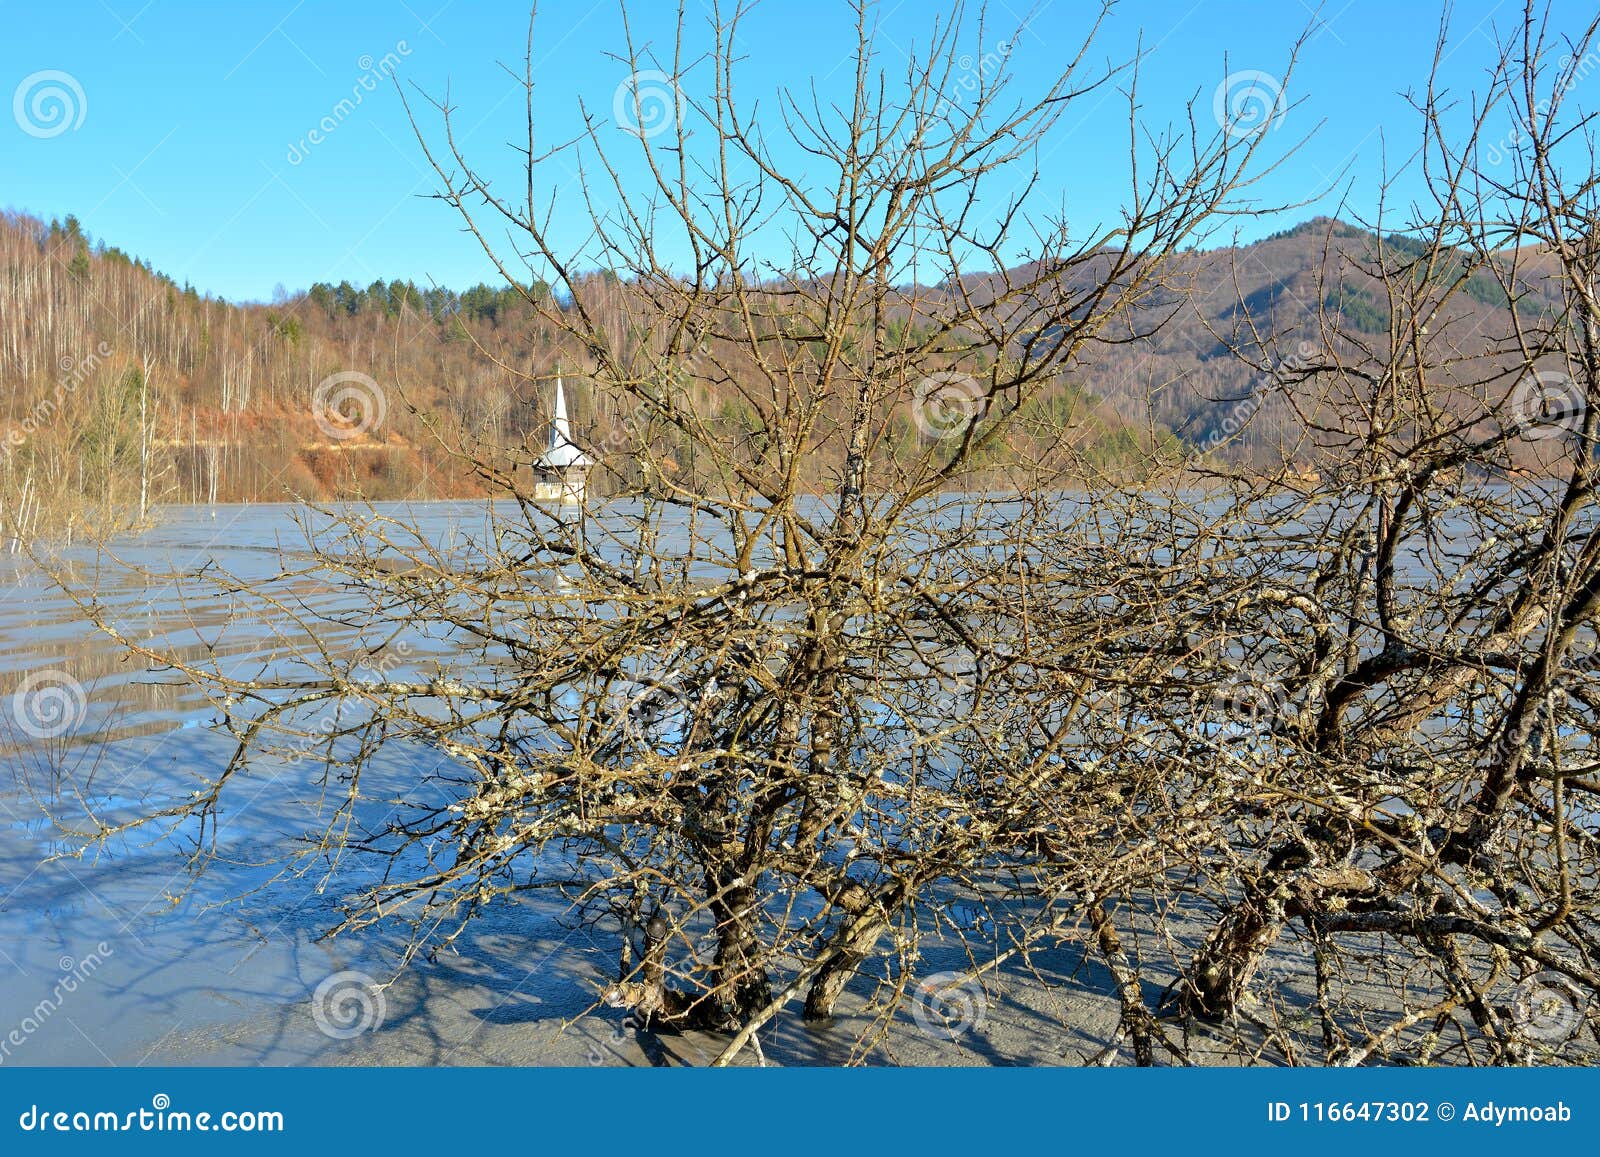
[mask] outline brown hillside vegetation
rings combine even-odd
[[[5,508],[15,522],[38,525],[30,494],[80,494],[84,506],[67,517],[93,524],[126,522],[130,497],[144,481],[153,502],[268,501],[290,497],[440,498],[483,493],[480,483],[452,451],[480,440],[529,458],[544,437],[550,379],[561,369],[578,380],[570,391],[578,435],[592,453],[626,477],[631,441],[651,435],[617,412],[595,412],[595,399],[581,384],[588,352],[536,320],[523,294],[545,294],[543,287],[496,290],[480,286],[459,294],[395,281],[366,287],[319,285],[275,305],[237,305],[204,295],[89,237],[71,216],[63,224],[10,214],[0,217],[0,369],[5,408],[0,424]],[[1089,461],[1135,461],[1147,451],[1131,433],[1095,416],[1091,400],[1063,387],[1050,415],[1073,427]],[[635,320],[653,305],[637,289],[599,272],[579,282],[585,305],[621,338],[644,329]],[[694,379],[693,365],[682,368],[690,402],[737,438],[758,436],[732,385]],[[900,435],[908,444],[920,437],[908,416]]]
[[[543,285],[454,292],[399,282],[315,287],[273,305],[237,305],[204,295],[85,235],[79,224],[0,215],[0,447],[0,500],[10,525],[31,533],[134,522],[149,502],[268,501],[291,497],[441,498],[484,493],[460,449],[483,441],[519,462],[536,454],[543,435],[550,378],[563,368],[569,376],[577,437],[604,466],[602,486],[629,482],[638,439],[667,437],[583,386],[589,353],[539,319],[531,303],[550,293]],[[1000,471],[1008,460],[1053,458],[1064,475],[1137,474],[1154,458],[1208,451],[1235,463],[1312,470],[1342,450],[1338,438],[1305,436],[1318,422],[1272,385],[1289,362],[1365,354],[1381,361],[1389,341],[1391,301],[1373,269],[1421,246],[1323,217],[1250,245],[1176,254],[1161,282],[1055,386],[1030,400],[1028,417],[982,455]],[[1437,329],[1478,360],[1508,333],[1507,319],[1548,320],[1560,306],[1537,257],[1512,252],[1451,283],[1452,270],[1417,271],[1441,285]],[[763,438],[732,351],[723,349],[697,368],[694,357],[670,369],[689,404],[740,453],[759,457]],[[661,306],[650,289],[598,272],[579,280],[573,295],[624,348]],[[964,294],[977,299],[1040,273],[1027,266],[955,285],[906,288],[887,340],[917,341],[937,330],[944,305]],[[951,363],[982,376],[995,361],[1020,354],[958,329],[942,338]],[[774,283],[763,326],[796,357],[806,357],[806,318],[787,314],[789,292]],[[1070,273],[1051,300],[1029,299],[1029,324],[1046,333],[1095,272],[1091,262]],[[909,413],[895,418],[878,453],[895,457],[914,452],[928,434]],[[838,472],[832,449],[822,445],[805,467],[819,489]],[[695,471],[694,455],[657,446],[668,468]],[[958,407],[974,400],[953,372],[943,402]],[[642,362],[652,357],[642,336],[633,343]],[[1502,392],[1516,384],[1512,356]]]

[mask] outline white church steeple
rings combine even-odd
[[[546,452],[534,463],[535,479],[535,500],[578,504],[584,502],[586,474],[592,462],[573,441],[566,406],[562,378],[558,375],[555,391],[554,404]]]

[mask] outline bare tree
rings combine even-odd
[[[1375,1059],[1500,1063],[1592,1055],[1596,984],[1593,660],[1599,580],[1595,510],[1597,228],[1592,118],[1570,102],[1577,80],[1595,65],[1593,24],[1574,42],[1557,42],[1531,4],[1516,35],[1502,46],[1486,93],[1468,107],[1452,106],[1435,83],[1416,99],[1424,134],[1418,162],[1429,200],[1375,222],[1367,256],[1329,274],[1330,283],[1377,287],[1388,315],[1387,333],[1369,339],[1324,305],[1319,333],[1265,333],[1248,322],[1230,340],[1259,376],[1246,416],[1269,394],[1292,408],[1304,433],[1269,478],[1205,458],[1189,476],[1212,489],[1202,502],[1176,491],[1119,537],[1117,570],[1158,564],[1144,611],[1123,586],[1110,600],[1147,632],[1140,660],[1162,656],[1125,709],[1148,726],[1154,792],[1134,809],[1157,835],[1159,874],[1119,881],[1123,927],[1166,930],[1171,943],[1144,963],[1169,983],[1170,1002],[1131,1008],[1130,1030],[1169,1013],[1233,1026],[1242,1051],[1353,1064]],[[1493,331],[1467,327],[1467,297],[1502,306]],[[1201,917],[1210,930],[1187,950],[1181,936]]]
[[[725,1030],[727,1061],[791,1001],[819,1021],[835,1015],[853,979],[870,1019],[857,1047],[878,1045],[907,1002],[934,1003],[920,959],[931,939],[967,944],[972,985],[1048,945],[1078,944],[1106,968],[1120,1028],[1097,1059],[1370,1062],[1508,1063],[1592,1057],[1596,992],[1596,648],[1600,643],[1600,521],[1595,518],[1600,236],[1591,118],[1571,101],[1594,65],[1594,27],[1559,45],[1531,6],[1474,104],[1451,106],[1435,80],[1418,98],[1424,202],[1376,214],[1362,252],[1327,247],[1313,331],[1277,331],[1242,305],[1226,341],[1254,378],[1217,437],[1190,447],[1151,428],[1139,478],[1099,474],[1086,414],[1066,403],[1108,343],[1146,341],[1183,301],[1171,258],[1239,210],[1262,134],[1139,131],[1134,70],[1087,73],[1088,38],[1055,84],[1020,101],[982,20],[945,23],[898,77],[881,74],[869,12],[861,9],[848,104],[788,98],[768,116],[808,158],[798,172],[734,97],[739,10],[713,16],[703,53],[687,25],[665,62],[629,45],[619,128],[592,116],[578,141],[540,147],[528,31],[526,185],[512,202],[457,147],[448,104],[416,122],[447,202],[578,362],[564,367],[593,484],[585,505],[538,502],[529,469],[547,439],[509,453],[418,415],[495,497],[480,533],[444,540],[387,509],[343,508],[306,514],[306,560],[266,584],[207,570],[194,588],[258,609],[277,645],[207,635],[202,653],[136,639],[92,601],[89,611],[132,650],[211,689],[239,747],[193,797],[140,819],[198,832],[202,867],[224,803],[274,756],[295,755],[326,794],[303,855],[350,895],[345,928],[409,919],[416,949],[449,944],[489,902],[547,888],[617,936],[618,966],[602,993],[654,1028]],[[1081,237],[1036,211],[1034,157],[1072,106],[1121,84],[1129,107],[1133,179],[1122,224]],[[565,246],[539,189],[568,167],[584,175],[592,235]],[[1229,456],[1270,403],[1278,466]],[[1339,305],[1356,291],[1382,306],[1386,333],[1351,326]],[[640,190],[608,150],[636,146],[652,179]],[[381,869],[358,887],[346,872],[355,852]]]
[[[758,123],[735,78],[741,5],[681,31],[670,61],[628,43],[621,129],[591,115],[579,141],[540,147],[529,23],[525,193],[507,201],[455,143],[453,108],[437,103],[438,136],[417,124],[441,191],[512,286],[587,359],[569,379],[595,422],[573,434],[597,467],[588,506],[537,503],[523,452],[438,435],[495,496],[484,534],[443,544],[384,510],[340,508],[307,515],[307,545],[318,572],[357,605],[334,610],[299,586],[300,567],[265,585],[206,570],[219,595],[259,607],[279,637],[251,671],[118,635],[132,650],[209,688],[239,741],[234,759],[189,799],[137,822],[193,821],[202,866],[221,806],[261,759],[316,747],[318,780],[334,797],[303,854],[335,876],[351,851],[386,863],[375,884],[352,896],[345,926],[409,918],[422,948],[449,944],[486,903],[528,889],[556,889],[619,933],[619,973],[605,994],[654,1026],[732,1029],[724,1060],[791,999],[825,1019],[866,960],[888,955],[867,1047],[914,992],[924,937],[962,933],[952,904],[1003,918],[1013,953],[1062,928],[1062,905],[1104,913],[1119,875],[1161,841],[1122,830],[1126,767],[1144,760],[1137,735],[1118,727],[1107,761],[1091,767],[1080,754],[1100,703],[1102,659],[1126,657],[1116,686],[1142,678],[1136,640],[1090,612],[1104,601],[1168,596],[1154,570],[1121,570],[1111,509],[1062,494],[1095,475],[1088,421],[1061,401],[1106,343],[1139,341],[1159,327],[1169,259],[1241,210],[1260,137],[1226,132],[1192,114],[1177,132],[1141,123],[1134,66],[1091,69],[1096,21],[1045,89],[1015,98],[1007,44],[958,10],[895,75],[884,71],[871,7],[859,5],[848,101],[835,105],[788,93]],[[1040,206],[1036,161],[1071,110],[1121,93],[1129,124],[1130,183],[1121,222],[1081,237]],[[594,232],[574,247],[552,226],[541,184],[570,165],[582,174]],[[415,759],[419,781],[381,827],[364,826],[381,758]],[[638,189],[610,155],[616,141],[638,149],[652,180]],[[1167,518],[1150,505],[1116,517]]]
[[[135,639],[92,601],[89,611],[137,653],[209,687],[239,741],[234,759],[189,799],[135,821],[192,824],[202,867],[225,799],[275,754],[305,755],[327,796],[303,855],[351,894],[345,927],[409,918],[418,948],[450,943],[488,902],[549,888],[616,933],[620,960],[604,994],[654,1027],[728,1030],[726,1061],[791,1000],[824,1020],[857,977],[876,1045],[906,1002],[935,1003],[918,960],[930,938],[967,943],[972,984],[1050,944],[1080,944],[1106,967],[1121,1027],[1096,1060],[1211,1060],[1519,1062],[1592,1056],[1596,973],[1595,678],[1600,545],[1594,502],[1600,237],[1591,118],[1571,103],[1597,29],[1557,46],[1531,6],[1475,104],[1451,107],[1435,82],[1418,97],[1426,203],[1378,214],[1363,254],[1321,262],[1317,332],[1274,332],[1244,307],[1226,340],[1255,378],[1217,437],[1188,448],[1152,428],[1140,478],[1099,476],[1084,416],[1062,401],[1107,343],[1145,341],[1182,302],[1169,259],[1239,207],[1259,133],[1138,133],[1133,70],[1084,74],[1088,39],[1055,85],[1013,101],[1003,48],[958,18],[890,83],[862,10],[848,106],[786,98],[775,118],[808,158],[802,174],[783,164],[734,94],[736,11],[713,17],[704,54],[685,27],[669,62],[628,47],[623,133],[593,117],[579,140],[541,151],[529,64],[525,194],[509,202],[455,145],[452,108],[438,104],[440,142],[421,132],[449,203],[536,312],[584,358],[569,369],[595,485],[585,506],[540,504],[527,472],[544,443],[518,451],[437,436],[497,497],[480,534],[444,541],[384,509],[309,512],[309,562],[266,584],[206,571],[215,594],[262,610],[279,644],[182,650]],[[1123,224],[1083,238],[1031,210],[1034,156],[1076,101],[1126,90],[1135,173]],[[543,173],[575,161],[594,233],[564,249],[538,191]],[[1263,472],[1259,430],[1245,470],[1228,451],[1270,404],[1280,466]],[[1346,324],[1346,289],[1382,302],[1387,333]],[[616,140],[640,147],[652,183],[635,189],[607,151]],[[358,851],[383,869],[361,889],[343,871]],[[1465,299],[1496,305],[1497,326],[1469,328]]]

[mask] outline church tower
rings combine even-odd
[[[562,379],[558,376],[555,390],[554,407],[547,450],[534,464],[534,500],[544,502],[583,504],[585,497],[586,477],[591,461],[572,441]]]

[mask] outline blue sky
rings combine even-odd
[[[437,96],[449,91],[463,150],[509,183],[517,177],[512,144],[522,131],[521,87],[498,64],[520,67],[528,7],[503,0],[284,0],[229,4],[193,0],[0,0],[0,100],[0,206],[45,217],[76,213],[88,231],[197,287],[236,300],[266,300],[278,285],[398,277],[462,288],[494,273],[450,209],[426,196],[435,186],[392,85],[373,83],[387,58],[404,85]],[[1142,39],[1147,55],[1140,81],[1142,116],[1156,126],[1180,120],[1190,99],[1204,116],[1224,75],[1246,69],[1281,78],[1290,46],[1309,24],[1313,31],[1283,94],[1287,106],[1269,141],[1276,152],[1311,136],[1259,192],[1265,201],[1291,201],[1336,185],[1319,203],[1243,226],[1246,240],[1338,206],[1346,188],[1354,206],[1370,209],[1385,158],[1393,168],[1414,150],[1418,124],[1401,94],[1424,84],[1439,17],[1436,5],[1408,0],[1334,0],[1317,10],[1296,0],[1252,4],[1219,0],[1129,0],[1115,9],[1093,51],[1094,60],[1125,59]],[[618,84],[626,80],[617,0],[543,0],[534,49],[539,117],[545,141],[575,132],[580,102],[609,120]],[[835,95],[851,80],[852,16],[830,0],[764,0],[743,25],[743,94],[762,103],[769,135],[780,130],[773,95],[784,86]],[[1043,197],[1084,226],[1114,217],[1124,191],[1126,105],[1109,90],[1070,106],[1041,160]],[[990,3],[989,24],[1002,36],[1027,17],[1011,61],[1019,94],[1043,86],[1086,30],[1098,5],[1082,0]],[[1482,83],[1494,29],[1511,27],[1521,0],[1465,0],[1454,7],[1447,80],[1458,94]],[[880,59],[891,73],[943,5],[887,0],[877,8]],[[677,7],[659,2],[635,5],[634,36],[669,52]],[[584,223],[569,173],[558,189],[556,223],[579,243]],[[701,44],[708,5],[687,0],[689,32]],[[1588,4],[1556,0],[1557,24],[1584,18]],[[336,126],[315,144],[308,134],[331,115]],[[703,71],[684,79],[691,97],[703,91]],[[637,145],[613,127],[619,156]],[[53,87],[67,105],[33,99]]]

